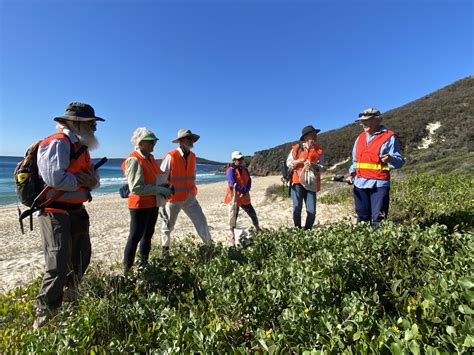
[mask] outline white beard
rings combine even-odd
[[[99,144],[97,137],[96,137],[94,132],[86,132],[80,131],[75,127],[71,127],[72,129],[71,128],[72,133],[77,136],[78,139],[81,144],[87,146],[89,150],[93,150],[97,148]]]

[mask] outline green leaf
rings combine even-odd
[[[458,280],[458,282],[461,286],[462,287],[466,289],[473,289],[474,287],[474,281],[473,281],[469,278],[465,277]]]
[[[420,347],[418,343],[414,340],[412,340],[409,345],[409,348],[414,355],[420,354]]]
[[[452,326],[447,326],[446,329],[446,331],[449,335],[454,336],[456,335],[456,331],[454,327]]]
[[[468,306],[464,304],[460,305],[459,304],[458,310],[463,314],[471,315],[474,314],[474,311]]]
[[[402,355],[402,348],[400,344],[395,342],[393,342],[390,347],[391,353],[394,355]]]
[[[361,336],[361,332],[359,331],[353,334],[353,341],[355,341],[359,340]]]

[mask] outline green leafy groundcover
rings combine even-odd
[[[99,269],[93,270],[86,275],[78,304],[66,305],[50,324],[36,332],[32,331],[34,297],[38,284],[0,296],[0,352],[38,352],[59,353],[81,351],[93,353],[114,352],[263,352],[301,352],[314,350],[335,353],[446,353],[474,351],[474,274],[474,237],[468,232],[449,232],[445,226],[434,225],[425,229],[417,226],[397,226],[388,222],[375,232],[365,225],[355,226],[340,224],[324,229],[305,232],[300,230],[271,230],[260,233],[252,246],[246,249],[196,246],[188,240],[174,250],[175,257],[169,264],[156,257],[149,266],[127,277],[114,276]]]

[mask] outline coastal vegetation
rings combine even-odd
[[[357,353],[468,353],[474,351],[474,301],[473,178],[468,176],[442,175],[437,177],[415,176],[395,183],[392,195],[392,213],[398,224],[389,221],[375,232],[367,225],[338,224],[310,231],[291,229],[266,230],[256,235],[253,245],[245,249],[229,248],[218,245],[212,247],[196,246],[191,239],[179,245],[171,262],[165,262],[155,254],[148,266],[126,277],[119,275],[118,269],[107,270],[99,266],[87,273],[80,290],[79,302],[65,305],[60,313],[45,327],[33,332],[34,302],[39,282],[0,295],[0,353],[61,353],[83,351],[92,353],[115,352],[191,352],[216,353],[235,352],[302,353],[306,352]]]

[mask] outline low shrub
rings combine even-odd
[[[253,245],[245,249],[197,246],[188,241],[174,249],[174,259],[167,264],[155,256],[148,267],[127,277],[113,275],[96,270],[87,274],[81,287],[81,299],[77,304],[66,305],[50,324],[36,332],[32,331],[34,297],[38,284],[0,296],[0,352],[38,353],[101,352],[217,353],[236,352],[300,353],[307,350],[319,350],[332,353],[458,353],[474,351],[473,329],[474,287],[474,242],[471,233],[451,232],[443,225],[434,225],[426,229],[415,225],[395,225],[387,221],[377,232],[366,225],[337,224],[327,228],[308,231],[293,229],[269,230],[258,234]]]

